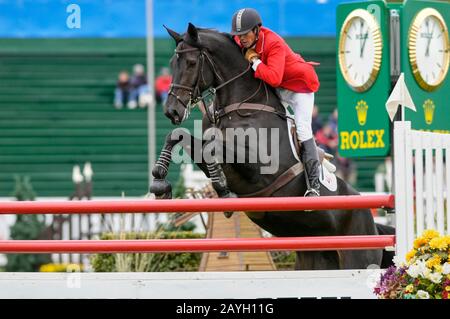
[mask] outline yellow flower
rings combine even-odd
[[[405,291],[406,293],[410,293],[414,291],[414,286],[412,284],[408,284],[410,285],[406,286]]]
[[[429,259],[426,263],[426,266],[431,269],[432,268],[436,266],[441,264],[441,259],[438,255],[434,255],[433,257]]]
[[[438,264],[440,265],[434,265],[435,272],[440,273],[442,273],[442,265]]]
[[[429,243],[430,247],[430,248],[435,249],[443,250],[447,248],[447,245],[448,247],[446,240],[445,241],[444,237],[437,237],[432,239],[431,239]]]
[[[445,289],[446,291],[450,292],[450,286],[446,286]]]
[[[428,243],[427,239],[426,239],[422,237],[419,237],[414,240],[414,248],[417,249],[427,244]]]
[[[422,234],[422,237],[428,240],[432,240],[430,239],[438,237],[440,236],[440,233],[435,230],[431,229],[427,229],[429,230],[425,230]]]
[[[412,249],[412,250],[408,252],[406,256],[406,260],[409,262],[415,255],[418,252],[414,249]]]

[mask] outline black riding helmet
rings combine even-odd
[[[261,18],[259,14],[255,9],[249,8],[241,9],[234,14],[232,20],[232,26],[231,35],[239,35],[246,34],[257,26],[261,26],[262,22]]]

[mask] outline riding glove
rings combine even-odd
[[[253,49],[248,49],[245,54],[245,58],[251,63],[255,62],[252,60],[254,59],[259,59],[260,57],[260,55]]]

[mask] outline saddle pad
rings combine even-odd
[[[337,179],[335,174],[331,172],[328,171],[325,166],[321,164],[320,171],[320,176],[319,180],[321,184],[334,193],[337,189]]]

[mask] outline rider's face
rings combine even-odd
[[[239,39],[242,46],[248,49],[254,43],[256,39],[256,35],[254,31],[252,30],[247,33],[242,35],[239,35]]]

